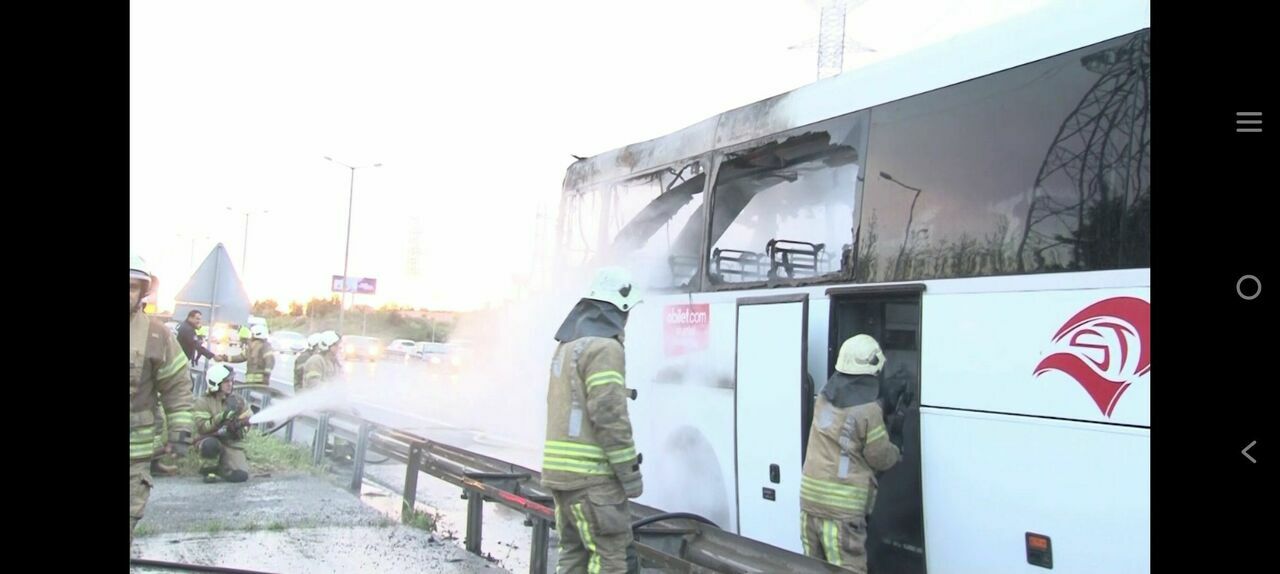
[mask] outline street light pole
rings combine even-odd
[[[354,182],[355,168],[351,167],[350,172],[348,217],[344,253],[344,264],[342,276],[342,291],[340,297],[340,313],[338,331],[343,334],[344,320],[348,289],[349,255],[350,238],[353,212]]]
[[[245,220],[244,237],[242,249],[242,265],[241,269],[242,273],[247,273],[247,246],[249,222],[250,214],[246,210],[245,215]]]
[[[249,223],[251,213],[256,212],[253,210],[245,210],[244,213],[245,217],[244,232],[244,237],[242,249],[242,254],[241,271],[242,279],[247,276],[247,245],[249,233]],[[269,210],[259,210],[258,213],[264,214],[269,213]],[[236,210],[229,206],[226,209],[233,212]]]
[[[355,170],[370,167],[381,167],[382,163],[376,163],[370,166],[351,166],[327,156],[323,156],[326,160],[347,167],[350,171],[348,217],[346,239],[344,251],[344,264],[342,278],[342,289],[340,301],[340,310],[338,330],[342,334],[345,320],[345,311],[348,288],[349,253],[353,206]]]
[[[208,236],[202,236],[192,235],[187,232],[179,232],[175,233],[174,237],[181,240],[189,240],[189,253],[188,266],[194,270],[194,257],[196,244],[197,240],[201,238],[206,241],[212,239]]]
[[[202,239],[207,242],[212,239],[210,236],[206,235],[201,238],[192,237],[189,255],[189,267],[191,267],[194,273],[195,268],[194,261],[194,255],[197,239]]]

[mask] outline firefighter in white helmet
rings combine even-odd
[[[337,376],[340,366],[337,360],[337,355],[340,338],[334,330],[327,330],[316,335],[314,352],[303,365],[303,389],[310,389]]]
[[[157,453],[157,439],[168,442],[177,454],[182,455],[190,443],[193,428],[191,382],[188,370],[188,361],[174,335],[163,323],[150,317],[142,310],[143,302],[152,283],[152,277],[146,262],[131,253],[130,283],[130,547],[134,528],[143,515],[152,485],[151,462]],[[157,437],[156,403],[163,404],[167,421],[167,437]]]
[[[264,385],[269,384],[275,361],[273,350],[268,339],[269,333],[266,324],[256,324],[249,328],[249,338],[242,347],[243,351],[240,355],[227,358],[228,363],[246,363],[245,383],[249,385]]]
[[[296,392],[305,389],[304,376],[304,367],[309,359],[317,352],[319,333],[313,333],[307,337],[304,350],[297,355],[294,359],[293,374],[293,384]]]
[[[341,370],[341,366],[337,359],[341,340],[336,331],[328,330],[316,335],[314,354],[308,358],[303,368],[304,389],[309,389],[336,379]],[[353,462],[355,453],[353,444],[340,437],[333,436],[329,454],[341,462]]]
[[[833,374],[817,398],[809,436],[801,483],[802,546],[805,554],[851,571],[865,574],[867,518],[873,509],[877,486],[876,473],[886,471],[897,463],[900,457],[899,448],[890,441],[879,400],[881,391],[878,376],[885,366],[885,357],[877,341],[869,335],[859,334],[845,341],[841,346]]]
[[[199,437],[196,444],[202,462],[201,473],[207,483],[223,481],[239,483],[248,480],[250,467],[242,443],[249,426],[248,420],[252,413],[245,401],[238,395],[232,394],[234,382],[231,370],[225,364],[213,363],[206,372],[206,395],[196,400],[194,416]]]
[[[542,484],[551,490],[555,504],[557,528],[561,541],[557,572],[623,573],[628,570],[628,552],[633,544],[628,499],[639,497],[644,489],[627,409],[624,360],[624,331],[628,313],[642,300],[628,273],[620,268],[604,268],[599,271],[588,295],[577,303],[554,336],[559,343],[552,360],[547,400],[548,407],[546,437],[542,467]]]

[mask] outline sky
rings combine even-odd
[[[177,291],[216,244],[225,245],[251,299],[302,300],[328,295],[331,275],[341,275],[351,201],[349,274],[378,280],[378,295],[360,297],[360,303],[465,311],[503,303],[550,248],[564,171],[573,160],[673,132],[719,113],[814,82],[819,9],[816,0],[693,0],[514,2],[304,1],[209,1],[135,0],[130,2],[130,244],[160,279],[160,309],[170,309]],[[855,69],[1060,0],[865,0],[850,2],[845,39],[875,51],[847,50],[844,69]],[[361,168],[353,171],[326,158]]]

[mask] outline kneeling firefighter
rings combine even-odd
[[[200,434],[196,442],[202,464],[201,472],[206,482],[243,482],[248,480],[250,469],[242,442],[248,429],[252,411],[240,396],[232,394],[233,382],[231,369],[222,364],[215,364],[210,367],[206,376],[206,395],[196,400],[194,412],[197,430]]]

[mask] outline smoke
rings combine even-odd
[[[458,376],[459,395],[451,397],[454,407],[469,414],[468,427],[482,431],[476,441],[519,445],[534,454],[539,453],[545,435],[546,397],[549,364],[556,345],[554,333],[580,295],[539,292],[496,308],[473,313],[461,319],[452,337],[453,342],[463,341],[469,356]],[[541,460],[524,460],[515,462],[536,468],[540,467]]]

